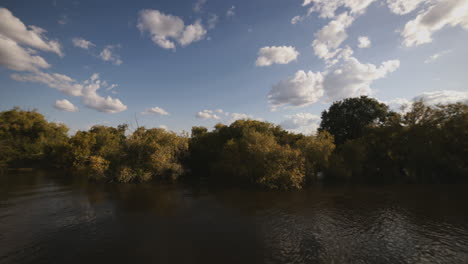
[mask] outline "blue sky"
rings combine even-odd
[[[293,131],[311,133],[317,127],[320,113],[333,101],[353,96],[368,95],[388,103],[395,108],[421,98],[429,103],[468,102],[467,74],[468,56],[468,0],[256,0],[218,1],[211,0],[133,1],[48,1],[3,0],[0,11],[0,111],[17,106],[27,109],[37,109],[50,120],[65,123],[74,131],[88,128],[94,124],[117,125],[123,123],[138,124],[150,127],[165,127],[175,131],[190,130],[191,126],[200,125],[211,127],[218,122],[229,123],[238,118],[252,118],[273,122]]]

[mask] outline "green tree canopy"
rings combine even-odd
[[[355,139],[361,137],[368,126],[373,125],[381,124],[388,118],[391,113],[388,108],[388,106],[372,98],[362,96],[358,98],[350,98],[335,102],[331,105],[329,109],[322,112],[322,120],[320,124],[319,131],[327,131],[334,136],[336,144],[342,144],[348,140]]]
[[[24,111],[19,108],[15,108],[8,111],[0,112],[0,163],[6,165],[15,167],[22,166],[50,166],[53,158],[59,155],[59,148],[61,148],[67,143],[68,139],[67,133],[68,129],[65,125],[57,123],[48,122],[43,115],[35,111]]]

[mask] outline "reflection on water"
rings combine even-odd
[[[89,183],[81,178],[49,172],[27,172],[0,176],[0,263],[263,263],[468,263],[468,196],[465,186],[389,186],[315,187],[297,192],[282,192],[224,189],[220,190],[197,186],[123,185]]]

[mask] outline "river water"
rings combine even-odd
[[[0,175],[0,263],[248,263],[468,263],[468,185],[316,186],[299,191],[289,192],[210,188],[203,185],[197,186],[148,184],[132,185],[91,183],[81,178],[53,172],[25,172]]]

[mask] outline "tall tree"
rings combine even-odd
[[[358,138],[362,136],[366,128],[371,125],[376,125],[384,122],[391,114],[389,111],[388,106],[372,98],[366,96],[362,96],[357,98],[348,98],[341,101],[335,102],[331,105],[329,109],[322,112],[322,120],[320,126],[319,131],[327,131],[334,136],[336,145],[342,144],[349,140]]]

